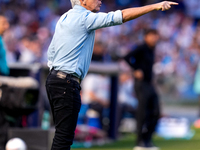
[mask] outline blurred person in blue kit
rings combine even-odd
[[[0,75],[6,76],[4,75],[9,75],[9,69],[7,65],[6,56],[6,50],[4,44],[3,39],[2,37],[4,32],[9,28],[9,24],[7,18],[4,16],[0,14]],[[5,115],[3,111],[2,110],[1,105],[0,108],[0,150],[3,150],[7,141],[6,142],[7,138],[7,132],[8,124],[5,118]],[[0,90],[0,98],[1,100],[1,95],[2,93]]]
[[[6,49],[4,45],[3,38],[3,36],[2,38],[4,32],[9,28],[9,23],[6,17],[0,14],[0,75],[9,75],[9,70],[6,59]]]
[[[47,93],[51,107],[56,130],[51,150],[55,150],[62,149],[69,150],[74,138],[74,134],[81,105],[80,92],[81,88],[80,84],[86,75],[88,71],[92,55],[94,43],[95,35],[95,30],[106,27],[118,25],[134,19],[140,16],[150,12],[154,10],[160,10],[164,11],[170,9],[172,5],[177,5],[178,3],[166,1],[154,4],[136,8],[132,8],[106,13],[95,13],[99,11],[102,4],[102,0],[70,0],[73,8],[61,16],[57,23],[54,35],[48,50],[48,65],[50,68],[50,72],[47,78],[46,85]]]
[[[136,96],[138,100],[138,106],[136,112],[137,129],[136,130],[137,134],[137,138],[136,145],[135,149],[140,148],[141,150],[151,148],[151,150],[157,150],[158,148],[153,145],[152,140],[152,136],[155,130],[156,125],[160,115],[159,101],[157,93],[155,89],[152,81],[153,79],[153,72],[152,70],[154,62],[155,52],[155,46],[159,39],[159,36],[156,30],[152,29],[146,29],[144,35],[144,44],[140,45],[135,49],[125,56],[124,58],[133,69],[133,74],[135,81],[134,87]]]

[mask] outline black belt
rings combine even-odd
[[[57,70],[59,71],[53,69],[51,72],[51,74],[55,75],[59,78],[64,79],[67,77],[68,77],[76,81],[80,84],[81,82],[81,80],[77,77],[71,74],[66,73],[62,71]]]

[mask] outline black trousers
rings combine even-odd
[[[55,130],[55,135],[53,141],[51,150],[70,150],[70,146],[72,145],[74,137],[76,125],[77,124],[78,114],[80,110],[81,104],[80,92],[81,88],[79,83],[71,78],[72,77],[67,77],[64,79],[58,77],[50,72],[47,78],[46,85],[46,89],[50,104],[51,108],[56,131]]]
[[[157,124],[157,122],[160,116],[159,100],[155,89],[153,85],[150,83],[142,81],[135,81],[135,85],[134,85],[136,96],[138,100],[138,107],[136,111],[137,129],[137,145],[140,145],[141,142],[147,143],[151,142],[152,136],[155,130],[155,128]]]

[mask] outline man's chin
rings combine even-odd
[[[100,8],[96,8],[98,9],[93,10],[93,12],[97,12],[100,11]]]

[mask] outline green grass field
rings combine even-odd
[[[161,150],[200,150],[200,129],[195,129],[195,136],[190,140],[179,139],[167,140],[157,137],[156,136],[154,140],[156,145],[156,146],[160,147]],[[106,145],[100,147],[98,146],[93,147],[89,148],[72,148],[72,150],[109,150],[132,150],[134,146],[135,136],[134,134],[128,134],[130,135],[126,135],[123,139],[117,141],[110,144],[106,144]]]

